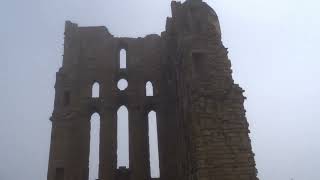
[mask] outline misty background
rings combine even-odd
[[[315,180],[320,179],[320,139],[320,92],[319,48],[320,38],[320,2],[316,0],[205,0],[218,14],[222,30],[222,40],[229,51],[235,82],[245,89],[247,117],[250,125],[252,144],[258,171],[258,177],[262,180]],[[57,0],[53,1],[45,0],[30,0],[26,1],[10,0],[0,0],[0,111],[0,180],[24,179],[29,180],[42,180],[46,179],[49,151],[51,124],[49,120],[53,109],[55,75],[62,63],[64,23],[69,20],[82,26],[106,26],[114,36],[138,37],[153,33],[159,34],[165,27],[166,16],[171,16],[170,7],[170,0]]]

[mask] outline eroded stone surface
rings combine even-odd
[[[172,17],[167,19],[166,30],[159,35],[149,35],[143,38],[123,38],[115,37],[104,27],[80,27],[76,24],[67,21],[65,28],[65,44],[63,65],[57,73],[55,86],[56,92],[52,122],[52,131],[48,175],[48,180],[88,180],[88,167],[90,142],[90,117],[95,112],[100,113],[100,158],[99,179],[104,180],[150,180],[148,132],[148,113],[153,109],[157,114],[158,132],[161,180],[257,180],[254,156],[252,152],[247,121],[245,116],[243,91],[232,79],[231,63],[227,56],[228,52],[221,42],[221,32],[217,15],[208,5],[200,0],[188,0],[184,3],[172,1]],[[117,109],[124,104],[129,112],[129,159],[130,169],[116,168],[117,154]],[[127,60],[126,69],[120,69],[119,60],[119,52],[123,48],[127,53]],[[96,98],[91,97],[92,84],[97,81],[100,85],[100,96]],[[147,97],[145,87],[149,80],[153,84],[154,93],[152,97]],[[127,79],[128,87],[121,92],[116,85],[120,79]]]

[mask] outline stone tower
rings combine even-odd
[[[167,19],[166,30],[159,35],[149,35],[143,38],[123,38],[115,37],[104,27],[81,27],[68,21],[66,22],[63,64],[56,75],[54,111],[51,118],[52,130],[48,174],[48,180],[88,180],[88,166],[90,146],[90,116],[96,112],[100,114],[99,179],[103,180],[148,180],[155,179],[150,176],[148,130],[148,114],[151,110],[156,111],[158,135],[160,176],[160,180],[257,180],[257,173],[249,136],[248,124],[245,116],[243,91],[232,79],[231,63],[227,56],[228,52],[221,42],[221,33],[218,18],[214,10],[201,0],[187,0],[183,3],[177,2],[171,2],[172,17]],[[122,105],[126,106],[129,112],[129,169],[117,169],[117,110]],[[122,48],[126,50],[126,68],[120,68],[119,52]],[[92,86],[96,81],[100,86],[100,97],[91,97]],[[154,89],[154,95],[146,97],[146,82],[151,82]],[[117,84],[120,79],[127,79],[128,87],[122,91],[118,89]]]

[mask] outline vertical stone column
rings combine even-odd
[[[66,158],[65,160],[67,149],[66,143],[69,140],[65,138],[65,133],[67,130],[66,126],[60,121],[56,121],[58,120],[52,118],[52,126],[51,139],[49,159],[48,170],[48,174],[47,179],[49,180],[53,180],[56,176],[56,169],[58,168],[62,168],[65,174],[66,164]]]
[[[129,112],[129,155],[130,159],[129,161],[131,172],[131,180],[143,180],[150,179],[149,154],[148,130],[148,119],[147,114],[142,111],[137,107],[130,107]]]
[[[117,125],[116,112],[115,108],[111,107],[109,107],[101,114],[100,131],[100,138],[99,165],[99,178],[105,180],[115,180],[115,175],[117,155],[116,149],[117,147]]]
[[[90,138],[90,121],[88,117],[81,114],[78,115],[73,118],[66,132],[65,138],[69,140],[67,147],[68,147],[67,152],[65,159],[66,161],[66,165],[65,178],[86,180],[88,178],[89,164],[89,160]]]
[[[175,108],[167,108],[171,105],[157,106],[156,112],[158,133],[159,162],[160,172],[160,179],[171,180],[177,180],[177,176],[178,169],[177,171],[178,153],[178,147],[177,135],[178,131],[176,123],[177,119],[175,119]]]
[[[84,138],[79,136],[79,132],[81,129],[75,121],[75,117],[71,116],[67,117],[60,114],[51,117],[52,125],[52,131],[51,138],[50,153],[48,171],[47,180],[63,179],[76,179],[83,180],[82,175],[85,172],[83,168],[85,163],[82,159],[86,157],[83,153],[85,150],[82,145],[78,139],[81,139],[81,142],[85,143]]]

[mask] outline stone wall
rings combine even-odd
[[[188,0],[183,3],[173,1],[171,5],[172,9],[172,17],[167,19],[166,30],[159,35],[149,35],[143,38],[121,38],[115,37],[104,27],[81,27],[67,20],[65,31],[65,44],[63,65],[57,73],[55,102],[52,118],[52,130],[48,174],[48,180],[57,180],[62,178],[66,180],[88,180],[88,168],[90,141],[90,116],[96,112],[100,114],[100,143],[99,180],[149,180],[153,179],[168,180],[257,180],[255,164],[250,142],[248,126],[243,105],[245,98],[242,94],[243,90],[233,82],[230,61],[227,56],[228,52],[221,42],[221,32],[217,15],[208,5],[200,0]],[[129,169],[117,169],[117,109],[124,104],[129,112]],[[153,109],[157,115],[157,119],[160,167],[160,178],[151,178],[150,173],[148,130],[148,114]],[[120,69],[119,58],[120,49],[126,49],[127,65],[125,69]],[[92,86],[96,81],[100,86],[100,96],[96,98],[91,97]],[[149,80],[153,84],[154,92],[153,97],[147,97],[145,86]],[[118,89],[117,84],[120,79],[127,79],[128,87],[123,91]]]

